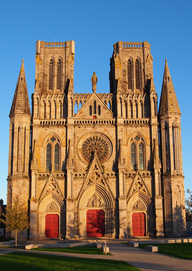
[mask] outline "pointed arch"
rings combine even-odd
[[[60,148],[58,143],[57,142],[55,146],[55,150],[54,165],[54,170],[57,171],[59,170],[59,166],[60,156]]]
[[[61,81],[62,67],[62,62],[60,58],[57,60],[57,89],[60,90],[61,90]]]
[[[140,60],[137,58],[135,62],[135,79],[136,89],[140,89],[141,87],[141,81],[140,83],[141,77],[140,64]]]
[[[49,171],[51,166],[51,144],[49,143],[46,148],[46,170]]]
[[[54,61],[52,57],[49,61],[49,90],[53,90],[53,71]]]
[[[144,170],[144,147],[142,142],[140,142],[139,147],[139,168],[140,170]]]
[[[133,64],[132,59],[129,59],[128,62],[128,89],[132,89],[133,87]]]
[[[134,170],[135,170],[136,162],[136,147],[134,143],[132,143],[131,146],[131,169]]]

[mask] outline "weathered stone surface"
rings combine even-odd
[[[74,41],[48,43],[41,41],[36,42],[36,58],[35,89],[32,99],[32,117],[29,108],[29,103],[23,63],[20,73],[10,114],[9,160],[7,197],[10,204],[17,194],[30,210],[30,239],[35,239],[49,237],[49,231],[56,234],[57,238],[75,239],[91,237],[126,238],[132,236],[147,236],[154,237],[154,229],[156,228],[157,237],[182,235],[185,228],[184,191],[184,182],[182,161],[180,113],[167,62],[165,66],[159,116],[157,112],[157,97],[153,80],[153,59],[148,42],[119,42],[114,45],[114,49],[110,64],[110,93],[99,93],[99,78],[94,74],[92,78],[92,92],[84,94],[74,93],[74,68],[75,46]],[[97,217],[98,210],[102,210],[105,218]],[[88,222],[87,211],[92,211],[92,216]],[[53,232],[48,226],[57,225]],[[161,141],[159,143],[158,128],[161,134]],[[160,148],[162,160],[158,159]],[[136,219],[137,215],[142,217],[142,221]],[[50,222],[51,217],[55,219],[54,223]],[[32,139],[30,143],[30,132]]]

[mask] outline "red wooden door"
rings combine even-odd
[[[54,214],[47,214],[46,216],[46,220],[45,233],[47,238],[57,238],[58,236],[59,224],[58,226],[59,219],[58,215]]]
[[[132,216],[132,228],[133,236],[144,236],[145,234],[145,214],[141,212],[142,213],[133,213]]]
[[[100,237],[104,236],[105,228],[105,222],[104,211],[102,210],[88,210],[87,213],[87,237]]]

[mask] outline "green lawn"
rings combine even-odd
[[[158,252],[165,254],[167,254],[171,256],[180,258],[190,260],[192,260],[192,243],[177,243],[173,244],[151,244],[154,246],[158,246]],[[139,247],[145,249],[146,245],[147,244],[139,244]]]
[[[74,253],[87,254],[106,254],[102,252],[101,249],[99,249],[95,247],[85,246],[87,247],[49,247],[35,248],[31,250],[41,251],[45,251],[60,252]],[[110,253],[109,255],[111,255]]]
[[[85,270],[95,271],[99,270],[100,271],[104,270],[117,271],[115,270],[122,271],[135,271],[140,270],[124,262],[120,261],[107,260],[97,259],[88,259],[68,257],[37,254],[33,254],[16,252],[17,253],[13,253],[0,256],[0,269],[4,271],[12,271],[10,270],[19,271],[38,271],[43,270],[47,271],[52,270],[60,271],[69,270],[74,270],[78,271]]]

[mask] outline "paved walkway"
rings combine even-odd
[[[146,271],[150,271],[155,270],[159,271],[163,270],[170,271],[176,270],[181,271],[188,271],[188,270],[192,271],[192,261],[184,260],[171,257],[162,255],[157,253],[151,253],[141,249],[129,247],[125,245],[115,242],[110,242],[106,244],[108,245],[112,254],[113,255],[94,255],[67,253],[52,252],[19,250],[18,249],[0,248],[0,255],[8,253],[17,252],[34,253],[50,255],[65,256],[74,257],[87,258],[98,259],[102,259],[119,260],[127,262],[141,270]]]

